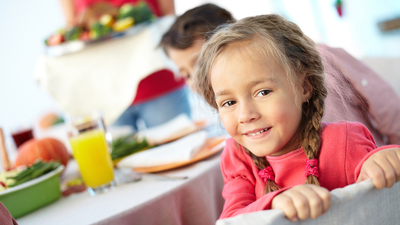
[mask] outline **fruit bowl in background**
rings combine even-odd
[[[61,194],[60,185],[60,174],[63,170],[65,166],[61,165],[58,168],[44,175],[32,180],[22,184],[6,190],[0,193],[0,200],[6,207],[14,218],[18,218],[39,208],[49,204],[55,201],[60,198]]]

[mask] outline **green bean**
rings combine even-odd
[[[149,147],[148,143],[147,143],[146,139],[139,141],[137,136],[133,135],[128,135],[118,139],[113,142],[111,156],[113,160],[135,153],[141,150]]]
[[[26,176],[21,179],[17,181],[17,180],[12,184],[7,187],[13,187],[28,181],[31,180],[31,176],[27,175],[29,176]]]
[[[48,162],[44,163],[41,161],[37,162],[31,166],[29,166],[24,170],[14,177],[8,177],[8,179],[13,179],[16,181],[12,184],[8,187],[13,187],[23,183],[40,176],[44,174],[57,168],[60,164],[59,162]]]
[[[32,172],[31,177],[33,179],[40,176],[50,169],[52,168],[52,163],[47,163],[45,164],[39,168],[38,168]]]

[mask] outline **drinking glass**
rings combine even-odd
[[[82,177],[88,189],[89,193],[93,196],[99,193],[109,191],[115,187],[114,175],[113,170],[113,165],[110,153],[110,148],[106,139],[106,129],[103,121],[101,112],[94,112],[92,113],[80,116],[75,116],[67,115],[66,118],[68,130],[68,136],[71,147],[72,147],[73,155],[78,164]]]
[[[17,149],[24,143],[29,140],[33,138],[33,131],[31,127],[20,127],[11,131],[11,134],[14,141]]]

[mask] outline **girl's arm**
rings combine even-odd
[[[220,217],[220,219],[236,216],[245,213],[249,213],[263,210],[274,209],[281,209],[288,218],[293,221],[300,219],[316,218],[326,212],[329,208],[331,204],[331,197],[330,193],[327,189],[313,185],[299,185],[294,187],[281,189],[278,191],[268,193],[257,200],[254,191],[255,188],[250,181],[240,177],[237,178],[226,183],[224,187],[223,194],[225,201],[223,212]]]
[[[238,178],[229,181],[225,183],[222,194],[225,200],[223,211],[219,219],[227,218],[246,213],[254,212],[264,210],[271,209],[272,199],[277,195],[288,189],[288,188],[281,189],[281,190],[269,193],[263,196],[257,200],[255,193],[255,187],[250,180],[242,177],[236,177]]]
[[[347,137],[346,156],[346,167],[348,184],[357,183],[369,178],[371,178],[376,188],[390,187],[394,185],[394,183],[400,180],[400,146],[392,145],[377,147],[372,136],[372,135],[364,125],[357,123],[347,123],[346,130]]]
[[[225,200],[224,208],[220,217],[221,219],[231,217],[245,213],[267,210],[272,208],[277,209],[281,209],[289,218],[294,220],[297,218],[303,219],[316,217],[320,215],[328,209],[330,204],[330,196],[329,191],[323,188],[312,185],[299,185],[292,188],[287,187],[274,192],[262,195],[265,185],[260,184],[265,182],[259,180],[254,174],[258,174],[258,168],[256,168],[250,156],[233,141],[233,139],[228,139],[224,150],[221,156],[221,169],[225,184],[222,194]],[[256,191],[260,197],[257,199]]]
[[[383,187],[389,188],[393,186],[397,182],[400,180],[400,146],[389,146],[391,147],[374,153],[362,164],[360,172],[358,177],[357,182],[358,183],[366,179],[371,178],[375,187],[378,189],[385,188]]]
[[[261,184],[253,174],[257,174],[258,169],[254,164],[251,157],[231,138],[226,141],[226,145],[221,156],[221,170],[225,184],[222,193],[225,200],[224,208],[220,218],[226,218],[245,213],[253,212],[267,209],[271,209],[272,198],[286,189],[283,189],[276,192],[269,193],[261,197],[257,201],[257,191],[259,195],[263,192],[263,188]]]

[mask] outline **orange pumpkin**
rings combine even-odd
[[[52,138],[45,138],[40,140],[32,139],[24,143],[18,148],[18,152],[15,164],[16,167],[23,165],[30,165],[34,164],[36,160],[40,159],[45,162],[50,161],[55,161],[59,160],[61,164],[63,164],[65,168],[69,160],[70,156],[64,144],[60,141],[56,139]]]

